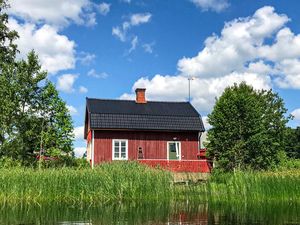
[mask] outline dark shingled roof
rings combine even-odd
[[[139,104],[134,101],[126,100],[110,100],[86,98],[87,111],[91,129],[121,129],[144,130],[155,130],[178,131],[199,131],[203,132],[205,130],[203,124],[201,117],[192,105],[188,102],[161,102],[149,101],[145,104]]]

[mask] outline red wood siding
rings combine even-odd
[[[87,134],[87,139],[86,137],[88,144],[90,142],[92,138],[92,133],[90,129]]]
[[[197,160],[198,146],[198,132],[157,132],[135,131],[108,131],[94,130],[94,155],[95,165],[103,161],[112,161],[112,139],[128,139],[128,159],[133,160],[137,159],[138,153],[138,148],[142,147],[144,155],[144,159],[167,159],[167,141],[174,141],[175,137],[177,141],[181,141],[181,152],[182,160]]]

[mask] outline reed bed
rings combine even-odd
[[[0,204],[16,204],[25,203],[27,204],[62,203],[74,205],[82,204],[87,205],[96,205],[100,203],[113,202],[160,202],[164,201],[168,202],[185,201],[193,202],[230,203],[234,202],[244,204],[261,203],[300,203],[300,170],[295,170],[276,172],[240,172],[232,174],[213,174],[208,181],[195,184],[193,183],[181,185],[174,184],[171,173],[160,169],[154,169],[135,162],[118,162],[114,163],[106,163],[99,166],[94,169],[77,169],[71,168],[49,169],[12,168],[8,169],[0,169]]]
[[[32,169],[26,168],[0,169],[0,202],[5,203],[16,203],[20,202],[29,203],[43,203],[56,202],[76,204],[92,204],[101,203],[109,201],[144,200],[154,200],[152,201],[169,198],[171,174],[161,170],[154,170],[136,163],[129,163],[123,163],[103,164],[93,169],[76,169],[72,168],[50,169]]]
[[[212,202],[239,202],[244,204],[276,202],[277,203],[300,203],[300,170],[291,170],[293,171],[273,172],[239,172],[232,174],[217,174],[211,177],[210,181],[206,185],[208,196],[208,200]]]

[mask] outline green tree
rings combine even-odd
[[[33,51],[29,53],[26,59],[22,60],[17,60],[16,55],[18,51],[14,42],[19,35],[14,31],[9,30],[7,25],[8,21],[8,16],[4,11],[8,6],[5,0],[0,0],[0,97],[1,101],[0,108],[0,157],[6,156],[26,162],[33,159],[33,153],[43,148],[50,155],[58,155],[72,152],[73,127],[71,118],[68,111],[65,103],[60,97],[54,85],[46,79],[47,73],[41,70],[38,57]]]
[[[36,122],[36,115],[39,110],[40,97],[42,90],[39,84],[42,81],[46,78],[46,73],[41,71],[37,56],[32,51],[28,56],[26,61],[24,60],[17,61],[12,64],[4,64],[0,79],[1,81],[0,96],[7,104],[1,113],[2,117],[3,133],[2,144],[0,150],[0,154],[24,160],[27,157],[28,153],[32,151],[35,137],[36,127],[40,126]]]
[[[295,129],[288,127],[285,134],[285,149],[288,157],[291,158],[300,159],[300,127],[295,128]]]
[[[65,103],[59,96],[58,92],[55,87],[51,82],[47,81],[43,89],[40,109],[43,116],[41,118],[41,125],[40,148],[45,150],[46,154],[53,156],[57,156],[63,154],[69,154],[73,155],[72,142],[74,137],[73,130],[72,120],[68,110]]]
[[[3,12],[8,8],[7,0],[0,0],[0,65],[6,63],[13,63],[17,52],[17,45],[13,43],[18,37],[17,31],[13,31],[9,29],[7,25],[8,21],[8,17],[7,13]]]
[[[208,117],[208,122],[213,126],[208,132],[208,156],[214,159],[219,167],[227,171],[239,170],[248,168],[257,169],[266,169],[279,162],[279,152],[284,151],[284,138],[285,126],[289,118],[285,117],[286,110],[282,99],[275,92],[262,90],[256,92],[252,87],[242,82],[240,85],[235,84],[234,86],[225,89],[221,97],[217,100],[212,112]]]
[[[9,118],[11,113],[12,103],[8,98],[4,98],[4,96],[12,96],[13,92],[13,89],[8,90],[7,86],[8,87],[11,85],[10,82],[11,81],[9,77],[3,78],[9,74],[13,73],[15,57],[17,52],[17,46],[13,43],[18,37],[17,32],[10,30],[7,25],[8,21],[8,15],[4,11],[8,6],[5,0],[0,0],[0,91],[1,89],[0,96],[1,101],[0,108],[0,146],[4,141],[5,137],[8,130],[7,122],[12,119]]]

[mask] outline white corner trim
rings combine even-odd
[[[92,130],[92,137],[91,152],[92,166],[93,169],[94,167],[94,130]]]

